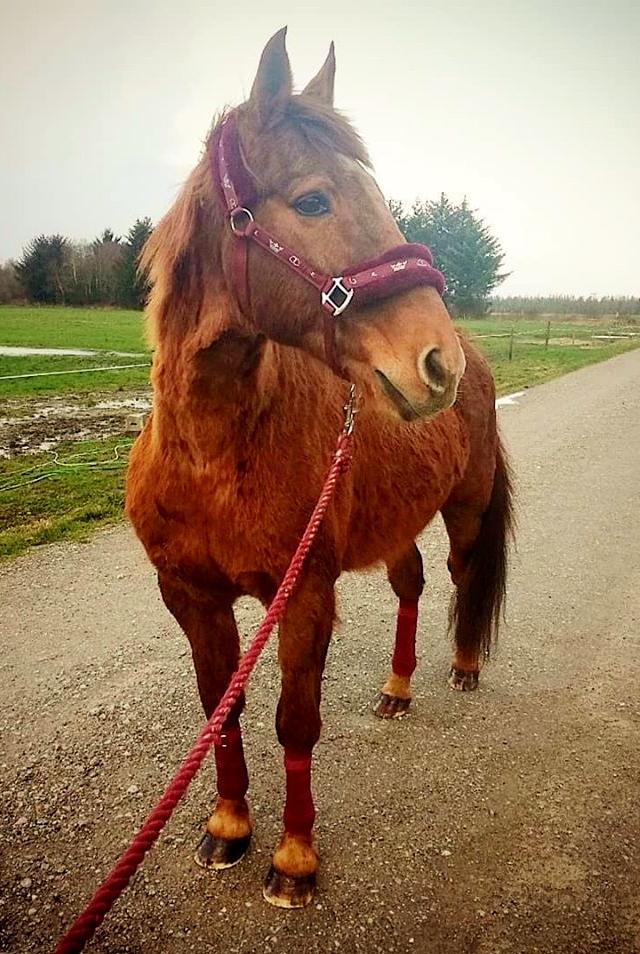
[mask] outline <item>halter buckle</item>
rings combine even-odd
[[[254,220],[254,218],[250,210],[244,207],[238,206],[231,211],[229,215],[229,221],[232,232],[238,236],[246,236],[248,233]],[[246,220],[243,225],[242,219],[243,215]]]
[[[346,288],[343,283],[343,278],[341,277],[334,277],[328,291],[322,291],[321,296],[322,306],[331,313],[334,318],[338,317],[347,307],[353,298],[354,292],[354,288]]]

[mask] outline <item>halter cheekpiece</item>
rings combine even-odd
[[[255,221],[251,208],[258,198],[254,181],[242,158],[235,111],[231,111],[222,121],[211,139],[209,156],[214,183],[228,213],[230,227],[236,239],[232,263],[232,285],[241,308],[245,313],[250,309],[247,269],[247,247],[249,239],[281,261],[318,291],[321,306],[325,314],[325,341],[328,363],[337,368],[333,322],[349,308],[354,309],[422,285],[434,287],[442,296],[445,286],[444,275],[433,266],[433,256],[428,247],[421,244],[406,243],[392,248],[378,257],[347,268],[340,276],[332,276],[315,268],[292,249],[277,239]]]

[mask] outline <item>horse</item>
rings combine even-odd
[[[282,680],[275,725],[284,756],[286,791],[282,832],[262,890],[267,902],[291,909],[307,905],[314,895],[319,858],[313,841],[312,752],[320,734],[321,678],[335,618],[334,586],[341,573],[384,563],[399,604],[391,669],[373,708],[380,719],[398,718],[410,705],[419,598],[424,586],[422,561],[415,539],[440,511],[450,540],[448,565],[454,588],[451,624],[455,649],[448,682],[454,690],[473,690],[497,630],[505,593],[512,496],[509,466],[497,431],[493,377],[482,356],[455,328],[441,297],[443,284],[426,248],[406,244],[373,177],[366,149],[354,128],[333,106],[335,59],[333,43],[323,66],[302,92],[294,94],[283,29],[266,44],[248,100],[214,122],[200,160],[145,247],[141,262],[151,284],[147,313],[155,350],[152,370],[153,410],[131,451],[126,494],[127,514],[156,571],[162,599],[188,638],[204,713],[211,716],[239,662],[239,639],[233,607],[246,594],[270,605],[322,486],[338,432],[350,381],[356,385],[359,403],[351,470],[343,476],[279,625],[278,656]],[[243,695],[227,717],[222,738],[214,745],[218,797],[195,856],[199,865],[220,870],[238,862],[249,846],[252,829],[240,723]],[[351,295],[362,276],[373,283],[373,295]]]

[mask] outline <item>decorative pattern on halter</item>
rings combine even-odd
[[[445,287],[445,278],[433,265],[433,257],[428,247],[418,244],[405,244],[392,248],[378,257],[347,269],[339,276],[327,275],[256,223],[251,208],[257,198],[255,183],[242,157],[235,112],[231,112],[222,121],[211,140],[209,154],[214,183],[229,214],[229,224],[243,250],[233,269],[237,295],[242,307],[248,305],[248,288],[246,272],[246,240],[251,240],[283,263],[319,291],[321,307],[334,318],[342,314],[349,306],[358,307],[408,290],[421,285],[432,286],[442,295]]]

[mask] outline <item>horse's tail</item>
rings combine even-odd
[[[457,649],[481,660],[489,656],[490,649],[497,636],[505,599],[509,545],[514,531],[513,484],[511,469],[503,447],[498,437],[494,480],[489,504],[482,517],[479,533],[469,554],[464,573],[459,581],[451,604],[450,627],[454,630]]]

